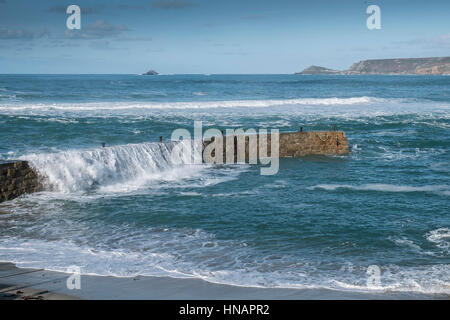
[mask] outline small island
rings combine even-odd
[[[141,74],[144,75],[158,75],[159,73],[153,70],[151,70],[147,71],[148,72]]]
[[[295,74],[302,75],[325,75],[329,74],[346,75],[373,75],[377,74],[384,75],[450,75],[450,57],[433,57],[429,58],[412,58],[390,59],[385,59],[363,60],[353,64],[349,69],[340,71],[317,66],[311,66]]]
[[[318,66],[317,66],[310,66],[298,74],[337,74],[341,71]]]

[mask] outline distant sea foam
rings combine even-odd
[[[286,105],[341,105],[368,104],[378,102],[385,102],[389,100],[381,98],[363,96],[361,97],[339,98],[335,97],[327,98],[309,98],[287,99],[274,100],[270,99],[266,100],[233,100],[211,101],[164,102],[162,103],[154,102],[145,103],[141,102],[115,102],[101,103],[93,102],[72,104],[70,103],[64,103],[34,104],[30,103],[4,104],[0,104],[0,110],[22,110],[57,109],[75,111],[79,111],[105,109],[106,110],[138,108],[153,109],[165,109],[170,108],[174,109],[217,108],[255,107],[266,107]],[[405,99],[393,99],[396,101],[402,101]],[[202,93],[200,94],[196,93],[196,95],[205,95]]]

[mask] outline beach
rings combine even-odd
[[[251,300],[283,300],[312,299],[316,300],[354,299],[450,299],[450,295],[434,294],[416,294],[397,292],[361,292],[312,289],[251,288],[209,283],[205,281],[196,279],[178,279],[167,277],[147,277],[139,276],[127,278],[122,278],[103,276],[81,276],[81,290],[67,290],[66,281],[70,275],[64,273],[32,269],[20,269],[9,263],[0,263],[0,300],[15,299],[22,300],[69,300],[76,299],[102,300],[117,299],[150,300]]]

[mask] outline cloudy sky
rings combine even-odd
[[[0,73],[141,73],[153,68],[163,74],[180,73],[292,73],[313,64],[339,69],[345,69],[358,60],[377,58],[450,56],[450,0],[384,0],[218,0],[70,0],[0,0]],[[68,30],[66,26],[66,9],[71,3],[81,7],[81,30]],[[366,7],[376,3],[381,9],[381,30],[368,30],[366,26]]]

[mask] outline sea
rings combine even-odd
[[[148,276],[203,279],[209,282],[247,287],[317,289],[342,291],[450,294],[450,76],[311,75],[0,75],[0,160],[27,160],[45,179],[46,191],[20,197],[0,204],[0,261],[14,262],[18,267],[30,267],[63,272],[77,265],[83,274],[121,277]],[[193,131],[194,121],[201,121],[204,129],[277,129],[281,132],[337,129],[345,131],[351,150],[349,156],[314,156],[280,159],[278,174],[261,176],[260,165],[238,164],[193,164],[182,153],[175,157],[170,152],[172,132],[177,129]]]

